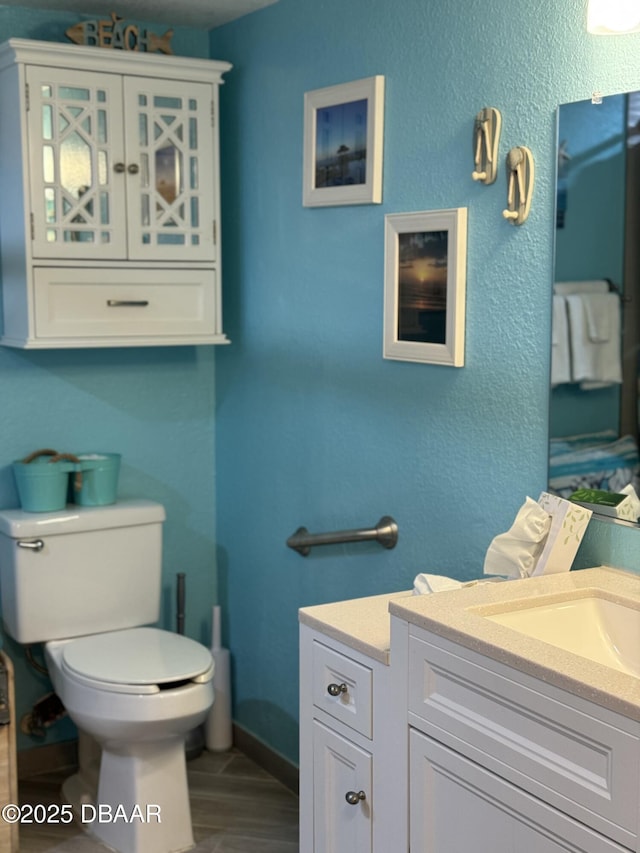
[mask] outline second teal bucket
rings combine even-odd
[[[78,453],[79,466],[82,472],[82,482],[79,488],[74,484],[73,490],[74,500],[77,504],[84,506],[101,506],[115,503],[117,499],[117,493],[121,455],[113,453],[99,453]]]

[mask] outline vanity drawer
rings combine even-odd
[[[371,669],[317,641],[313,641],[313,702],[316,707],[368,738],[372,738],[372,704],[373,674]]]
[[[139,270],[84,268],[35,268],[34,273],[35,330],[36,338],[97,338],[136,336],[201,335],[215,332],[214,270]]]
[[[607,710],[451,642],[418,629],[413,629],[409,642],[409,719],[411,725],[546,802],[619,842],[634,849],[638,828],[637,802],[640,794],[638,775],[640,756],[639,742],[634,730],[637,725]]]
[[[437,742],[413,730],[410,735],[410,850],[415,851],[450,851],[457,853],[526,853],[577,853],[630,853],[629,849],[614,842],[502,779]]]

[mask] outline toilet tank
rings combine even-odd
[[[7,633],[20,643],[25,644],[67,638],[154,623],[159,619],[160,610],[163,506],[150,501],[133,500],[100,507],[68,506],[63,512],[33,513],[16,510],[0,510],[0,592],[3,622]]]

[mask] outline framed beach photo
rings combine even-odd
[[[462,367],[464,360],[467,208],[452,209],[402,214],[390,214],[385,217],[385,262],[384,333],[383,358]]]
[[[384,110],[384,77],[379,75],[357,81],[307,92],[304,97],[303,202],[303,206],[322,206],[381,203],[382,199],[383,122]]]

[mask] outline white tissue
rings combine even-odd
[[[428,594],[441,591],[456,589],[462,586],[461,582],[445,576],[421,573],[414,578],[413,594]]]
[[[640,500],[633,485],[630,484],[620,489],[620,493],[628,495],[628,499],[624,501],[620,506],[623,507],[623,512],[619,517],[630,521],[637,522],[640,517]]]
[[[546,540],[551,524],[551,516],[534,500],[528,496],[519,511],[509,531],[494,537],[486,553],[484,565],[484,574],[521,578],[530,576],[533,572]]]

